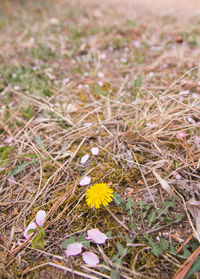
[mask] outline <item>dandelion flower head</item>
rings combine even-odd
[[[113,198],[113,194],[111,193],[115,192],[105,183],[97,183],[99,184],[95,184],[88,189],[86,193],[86,201],[88,205],[88,206],[98,208],[96,209],[100,208],[101,203],[102,204],[106,207],[112,200]]]

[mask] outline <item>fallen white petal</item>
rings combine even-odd
[[[101,232],[97,229],[91,229],[87,231],[87,234],[86,239],[92,240],[96,243],[98,244],[102,244],[106,242],[104,241],[108,239],[107,238],[106,234],[105,234]]]
[[[80,184],[79,182],[80,186],[84,186],[90,184],[91,180],[90,176],[85,176],[80,182]]]
[[[81,164],[85,164],[88,159],[89,159],[89,154],[88,153],[84,155],[81,159]]]
[[[62,86],[67,85],[65,84],[69,83],[70,79],[68,78],[64,78],[62,81]]]
[[[56,18],[50,18],[49,20],[50,24],[54,25],[58,25],[59,24],[59,20]]]
[[[81,125],[84,127],[88,127],[92,126],[92,123],[90,122],[86,122]]]
[[[17,84],[15,87],[14,85],[14,90],[18,91],[19,89],[20,91],[20,88]]]
[[[100,57],[102,59],[106,59],[106,53],[102,53]]]
[[[91,153],[96,156],[97,155],[99,154],[99,148],[98,147],[95,147],[91,148]]]
[[[4,143],[10,144],[11,142],[12,144],[13,138],[11,135],[9,138],[8,136],[8,138],[4,140]]]
[[[186,137],[186,133],[183,131],[179,132],[176,134],[177,139],[181,139],[185,137]]]
[[[194,137],[194,141],[197,145],[200,144],[200,139],[196,134]]]
[[[193,124],[196,124],[196,121],[191,117],[187,117],[187,121]]]
[[[96,266],[99,262],[99,258],[92,252],[83,252],[82,255],[82,257],[85,263],[91,266]]]
[[[15,184],[16,184],[16,180],[14,176],[10,176],[8,180],[9,180],[10,183]]]
[[[103,82],[102,81],[98,81],[98,84],[101,88],[103,86]]]
[[[103,72],[99,72],[98,75],[99,78],[103,78],[104,77],[104,73]]]
[[[183,90],[185,91],[181,91],[180,90],[179,95],[187,95],[191,92],[188,90]]]
[[[175,177],[177,180],[181,180],[182,178],[180,174],[178,174],[175,170],[173,173]]]
[[[72,256],[74,256],[79,254],[83,251],[82,250],[83,245],[80,243],[72,243],[71,245],[70,243],[65,251],[65,253],[67,257]]]

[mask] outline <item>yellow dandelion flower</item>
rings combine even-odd
[[[96,209],[100,208],[101,203],[102,204],[106,207],[112,200],[113,198],[113,194],[111,193],[115,192],[105,183],[97,183],[99,184],[95,184],[88,189],[86,193],[86,201],[88,205],[88,206],[98,208]]]

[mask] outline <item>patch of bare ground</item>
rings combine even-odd
[[[191,254],[195,261],[194,253],[198,245],[199,236],[198,221],[200,192],[199,187],[200,122],[199,43],[200,36],[197,9],[199,3],[195,1],[128,1],[37,1],[5,1],[1,2],[0,25],[0,136],[0,181],[1,233],[0,238],[1,278],[108,278],[112,276],[126,278],[174,278],[176,272]],[[100,258],[100,264],[92,268],[85,265],[80,256],[66,258],[62,242],[71,237],[78,238],[90,228],[97,228],[104,233],[113,232],[105,244],[97,246],[93,242],[90,249]],[[118,196],[107,208],[94,209],[89,207],[84,199],[87,188],[96,183],[107,183]],[[22,233],[41,208],[48,213],[44,227],[46,244],[43,251],[31,248],[31,239],[25,240]],[[80,187],[80,180],[87,175],[91,177],[91,184]],[[97,157],[91,154],[91,147],[98,147],[100,151]],[[80,158],[89,153],[89,159],[83,165]],[[180,249],[183,240],[189,242],[184,249]],[[185,273],[188,267],[182,266]]]

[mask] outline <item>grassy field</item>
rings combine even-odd
[[[199,66],[200,48],[200,18],[196,15],[182,19],[174,14],[156,14],[140,6],[131,7],[128,2],[90,1],[41,1],[13,1],[3,0],[0,4],[0,189],[0,221],[1,225],[0,242],[0,278],[38,278],[42,279],[59,278],[161,278],[165,279],[200,278],[193,273],[199,270],[200,212],[199,168],[200,164],[200,70]],[[105,182],[107,189],[113,189],[113,199],[108,205],[97,208],[88,206],[85,196],[91,186]],[[28,224],[34,221],[38,210],[44,210],[47,214],[44,224],[37,227],[27,239],[22,236]],[[95,228],[107,235],[107,240],[102,245],[85,238],[89,230]],[[81,243],[83,254],[66,257],[66,250],[74,242]],[[91,266],[84,263],[83,257],[84,252],[94,252],[100,262]],[[99,189],[92,198],[101,200],[104,193]],[[96,148],[96,154],[92,154],[92,148]]]

